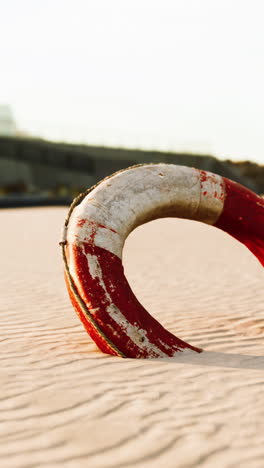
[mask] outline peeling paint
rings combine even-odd
[[[71,298],[78,314],[88,332],[103,351],[112,354],[118,353],[108,344],[112,342],[120,352],[129,357],[165,357],[187,352],[201,351],[176,337],[164,328],[147,312],[134,295],[125,277],[122,262],[122,253],[125,239],[136,226],[161,217],[177,217],[197,220],[216,226],[232,235],[245,244],[259,259],[264,266],[264,200],[243,187],[217,175],[191,168],[164,164],[154,164],[125,170],[98,185],[72,212],[67,229],[63,231],[67,241],[67,257],[69,264],[69,270],[78,292],[90,313],[109,343],[100,334],[91,324],[80,309],[74,295],[70,292]]]

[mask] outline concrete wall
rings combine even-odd
[[[0,186],[21,182],[27,185],[32,184],[33,180],[33,175],[32,166],[27,163],[9,159],[10,158],[2,157],[0,159]]]
[[[71,190],[82,191],[103,178],[121,169],[140,163],[154,163],[163,162],[195,167],[220,174],[243,184],[256,191],[256,187],[251,183],[237,170],[209,155],[192,155],[120,149],[51,143],[46,141],[14,138],[0,138],[0,188],[9,184],[23,183],[27,186],[41,191],[52,190],[60,186],[66,186]]]

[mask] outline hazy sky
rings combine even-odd
[[[46,138],[99,144],[211,153],[221,157],[258,160],[264,164],[264,29],[263,24],[264,0],[38,0],[0,0],[0,103],[12,106],[19,128]]]

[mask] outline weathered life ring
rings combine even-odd
[[[248,247],[264,266],[264,200],[256,194],[239,184],[215,174],[192,168],[168,164],[149,164],[134,166],[114,174],[77,197],[71,206],[64,228],[62,244],[66,283],[72,303],[86,330],[102,351],[114,355],[133,358],[151,358],[172,356],[179,352],[201,352],[202,350],[179,339],[167,330],[143,308],[133,293],[124,274],[122,262],[122,252],[125,240],[131,231],[140,225],[154,219],[165,217],[177,217],[200,221],[217,227],[230,234]]]

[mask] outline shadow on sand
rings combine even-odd
[[[178,358],[178,356],[171,358],[163,358],[158,360],[178,364],[187,364],[203,366],[208,366],[230,368],[244,369],[259,370],[264,370],[264,356],[245,355],[239,354],[232,354],[217,352],[208,351],[204,351],[201,353],[192,353],[180,354]]]

